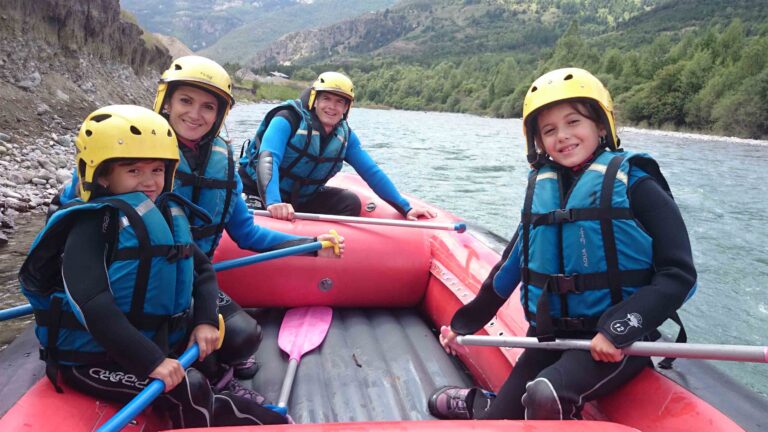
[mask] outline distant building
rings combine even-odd
[[[288,75],[275,71],[272,72],[269,72],[269,75],[273,77],[285,79],[289,79]]]

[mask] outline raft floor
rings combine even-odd
[[[446,385],[470,385],[472,381],[459,362],[445,353],[431,329],[415,309],[342,309],[334,308],[332,323],[325,340],[320,346],[302,357],[294,382],[287,411],[296,423],[323,423],[334,422],[420,420],[435,419],[428,413],[427,400],[434,390]],[[263,394],[271,403],[277,404],[281,387],[288,366],[288,356],[279,349],[277,337],[285,310],[264,310],[254,314],[263,328],[263,340],[255,356],[261,366],[254,379],[244,384]]]

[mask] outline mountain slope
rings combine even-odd
[[[413,0],[386,11],[320,29],[288,35],[255,56],[250,68],[279,64],[278,70],[309,76],[328,69],[344,69],[354,78],[359,101],[408,109],[466,112],[505,117],[519,116],[526,89],[537,75],[557,67],[574,66],[586,68],[599,76],[612,92],[620,121],[657,128],[691,130],[753,138],[768,138],[768,31],[768,11],[763,0],[591,0],[473,1],[447,0],[431,2]]]
[[[640,1],[598,0],[594,1],[510,0],[502,1],[443,0],[439,1],[411,0],[399,4],[395,7],[320,29],[305,31],[288,35],[256,54],[249,64],[258,67],[271,63],[303,62],[310,63],[324,57],[326,61],[337,62],[362,54],[388,55],[410,58],[436,58],[481,53],[507,52],[518,50],[535,50],[552,45],[573,20],[578,21],[586,34],[597,34],[613,28],[630,18],[653,8],[659,1],[648,0]],[[572,5],[558,9],[555,4]]]
[[[294,31],[325,26],[372,11],[383,9],[394,4],[398,0],[265,0],[255,1],[233,0],[121,0],[122,7],[134,13],[141,24],[150,31],[170,35],[179,39],[193,50],[221,62],[243,62],[255,52],[287,33]]]

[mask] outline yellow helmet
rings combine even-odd
[[[345,119],[355,98],[354,90],[354,86],[350,78],[340,72],[322,72],[312,85],[310,91],[308,106],[310,110],[314,108],[314,104],[317,96],[317,92],[324,91],[333,93],[345,98],[350,102],[345,113]]]
[[[608,132],[606,145],[612,150],[619,149],[620,143],[616,131],[612,98],[602,82],[586,70],[578,68],[563,68],[548,72],[536,79],[529,89],[524,100],[523,115],[523,132],[527,142],[528,162],[535,163],[544,151],[536,148],[534,133],[536,128],[532,122],[536,120],[536,116],[541,109],[551,104],[568,100],[594,101],[600,108],[600,120]]]
[[[95,186],[95,175],[100,165],[105,161],[112,159],[162,159],[171,162],[170,167],[166,170],[165,191],[171,190],[175,171],[179,158],[179,154],[175,134],[165,118],[149,109],[133,105],[112,105],[96,110],[87,116],[80,129],[75,142],[77,148],[76,165],[79,178],[79,192],[83,201],[88,201]]]
[[[173,61],[168,69],[163,73],[158,85],[153,110],[161,114],[170,83],[195,85],[209,91],[218,96],[226,103],[218,124],[214,136],[218,134],[224,119],[235,102],[231,78],[225,69],[216,62],[201,56],[192,55],[179,58]]]

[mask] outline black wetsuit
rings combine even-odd
[[[75,223],[68,236],[63,254],[62,275],[69,294],[88,318],[90,334],[106,349],[112,362],[76,366],[58,365],[62,376],[69,385],[84,393],[109,400],[127,402],[142,390],[150,380],[148,376],[166,357],[179,355],[187,346],[189,335],[182,338],[176,346],[164,349],[140,333],[128,321],[125,315],[116,305],[110,290],[107,270],[116,238],[116,222],[104,223],[105,211],[86,212]],[[187,369],[185,379],[170,391],[161,395],[154,403],[169,414],[175,428],[268,424],[282,424],[286,422],[285,417],[225,388],[214,391],[210,385],[221,378],[220,349]],[[231,334],[232,350],[236,349],[244,336],[240,322],[250,317],[233,302],[227,302],[223,308],[216,307],[222,300],[213,267],[207,256],[193,243],[194,272],[192,313],[187,327],[190,332],[199,324],[218,326],[218,312],[227,309],[230,327],[225,332]]]
[[[636,219],[653,239],[653,256],[654,274],[650,284],[641,288],[632,296],[604,312],[595,330],[577,332],[557,331],[556,338],[592,339],[598,331],[606,336],[615,346],[622,347],[639,340],[654,340],[660,336],[656,328],[681,306],[696,280],[696,275],[687,231],[678,207],[670,196],[653,177],[645,176],[634,183],[629,190],[631,208]],[[484,410],[475,409],[474,418],[486,419],[527,419],[578,418],[584,403],[614,391],[651,363],[649,357],[625,357],[620,363],[594,362],[589,351],[551,351],[527,349],[519,358],[512,372],[489,407]],[[506,300],[494,288],[494,278],[515,248],[518,239],[517,233],[504,252],[502,259],[490,272],[476,298],[458,310],[451,321],[451,327],[457,334],[472,334],[479,330],[490,320]],[[628,311],[642,311],[644,328],[618,336],[608,330],[610,323],[627,315]],[[573,174],[567,173],[562,176],[564,181],[563,190],[569,190],[574,180]]]
[[[113,246],[116,240],[116,222],[114,217],[109,217],[110,224],[103,224],[107,210],[84,212],[76,221],[67,238],[63,256],[62,275],[69,294],[88,318],[90,333],[108,353],[112,362],[76,366],[58,365],[63,379],[71,386],[85,393],[110,400],[127,402],[140,392],[149,381],[148,375],[169,355],[180,354],[186,347],[188,337],[183,338],[178,347],[169,347],[171,353],[166,352],[154,342],[140,333],[117,306],[111,292],[107,271]],[[157,403],[167,409],[176,427],[211,426],[213,406],[213,395],[208,381],[200,372],[190,369],[185,379],[175,388],[159,397]],[[188,326],[189,330],[200,324],[218,325],[216,300],[218,287],[210,260],[194,245],[194,264],[193,309]]]

